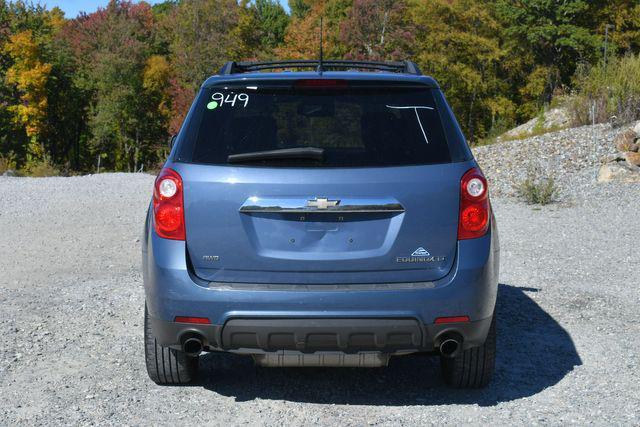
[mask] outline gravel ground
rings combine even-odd
[[[560,190],[560,199],[564,201],[580,198],[582,193],[589,191],[594,182],[603,158],[617,154],[613,141],[616,136],[631,125],[613,129],[609,124],[593,125],[559,131],[521,140],[515,140],[492,145],[474,148],[474,154],[490,181],[492,194],[498,196],[513,196],[516,192],[514,187],[526,178],[529,170],[543,171],[544,175],[555,178]]]
[[[202,357],[203,382],[187,387],[158,387],[148,379],[144,368],[142,326],[144,292],[140,272],[140,236],[153,178],[147,175],[107,174],[72,178],[0,178],[0,398],[0,425],[103,424],[174,424],[178,423],[295,425],[434,424],[576,424],[640,425],[640,319],[639,302],[640,265],[637,244],[640,228],[637,212],[640,188],[631,184],[584,185],[573,201],[537,209],[506,197],[493,198],[501,233],[502,267],[498,314],[499,335],[497,373],[489,388],[478,391],[448,390],[440,380],[437,359],[415,356],[394,359],[388,368],[368,370],[333,369],[275,370],[254,368],[249,358],[215,354]],[[503,176],[487,163],[485,169],[495,180]]]

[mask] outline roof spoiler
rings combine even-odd
[[[407,60],[399,62],[352,61],[346,60],[322,60],[322,70],[346,70],[355,69],[392,72],[416,75],[423,75],[418,67],[414,62]],[[320,65],[320,60],[285,60],[283,61],[253,62],[239,62],[231,61],[226,63],[219,71],[218,75],[227,75],[266,70],[279,69],[318,69]]]

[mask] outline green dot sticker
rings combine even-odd
[[[211,102],[207,104],[207,108],[210,110],[214,110],[215,109],[219,106],[218,102],[214,101]]]

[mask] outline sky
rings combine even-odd
[[[49,8],[56,6],[60,7],[64,11],[67,18],[73,18],[77,16],[79,12],[83,11],[89,13],[94,11],[101,6],[105,6],[108,2],[108,0],[40,0],[40,3],[45,5]],[[279,1],[288,12],[288,7],[287,0],[279,0]],[[151,4],[159,3],[162,0],[145,0]]]

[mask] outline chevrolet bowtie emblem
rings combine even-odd
[[[340,202],[340,200],[330,200],[326,198],[315,198],[317,199],[307,201],[307,207],[315,208],[321,210],[325,210],[331,207],[336,207]]]

